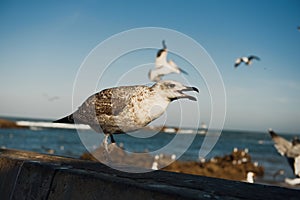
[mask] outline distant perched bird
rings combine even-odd
[[[279,170],[275,172],[272,176],[273,176],[273,179],[277,179],[275,178],[280,175],[284,175],[285,171],[283,169],[279,169]]]
[[[289,163],[292,168],[295,175],[299,178],[300,178],[300,141],[298,138],[294,138],[291,142],[278,135],[271,129],[269,129],[269,133],[271,136],[275,144],[274,145],[278,152],[279,153],[287,158]]]
[[[255,173],[250,171],[248,173],[247,171],[246,181],[249,183],[254,183],[254,179]]]
[[[252,56],[245,57],[241,57],[236,59],[234,66],[236,69],[243,61],[246,65],[250,65],[251,64],[253,59],[260,60],[260,58],[256,56],[250,55]]]
[[[150,80],[153,81],[157,82],[161,80],[162,76],[172,73],[178,73],[176,74],[182,73],[187,74],[187,72],[178,67],[176,63],[171,60],[167,61],[167,57],[168,51],[164,40],[162,41],[163,47],[163,49],[160,49],[157,53],[156,59],[155,62],[155,68],[150,70],[148,75]]]
[[[55,152],[55,150],[50,148],[44,147],[46,146],[42,146],[40,147],[46,151],[46,152],[50,154],[54,154]]]
[[[115,134],[129,132],[142,128],[163,114],[170,102],[181,98],[185,98],[196,101],[196,98],[183,93],[186,91],[195,91],[199,92],[197,88],[185,86],[179,82],[168,80],[164,81],[159,81],[150,87],[142,85],[130,86],[124,86],[106,89],[91,96],[72,114],[53,122],[60,123],[79,123],[88,125],[97,132],[103,132],[105,136],[103,143],[107,152],[108,150],[108,138],[110,135],[111,143],[116,143],[112,135]]]

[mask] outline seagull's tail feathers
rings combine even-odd
[[[72,114],[70,115],[57,120],[53,121],[53,123],[61,123],[74,124],[74,119]]]

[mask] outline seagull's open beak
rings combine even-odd
[[[186,86],[185,88],[179,91],[178,91],[182,96],[177,97],[180,98],[187,98],[191,100],[195,101],[198,100],[194,97],[189,95],[187,95],[182,92],[189,91],[197,91],[195,92],[199,93],[199,90],[195,87],[190,87]]]

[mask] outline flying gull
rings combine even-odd
[[[243,61],[246,65],[250,65],[252,64],[252,60],[254,59],[256,60],[260,60],[260,58],[256,56],[252,55],[251,56],[245,57],[241,57],[236,59],[234,66],[236,69]]]
[[[47,94],[43,94],[43,96],[50,102],[54,102],[52,101],[58,100],[61,98],[57,96],[50,96]]]
[[[157,53],[155,63],[155,68],[150,70],[148,75],[150,80],[153,81],[157,82],[161,80],[162,76],[172,73],[177,73],[177,74],[181,73],[188,74],[187,72],[178,67],[176,63],[175,62],[171,60],[167,61],[167,59],[168,51],[164,40],[162,41],[163,47],[163,49],[160,49]]]
[[[269,133],[271,136],[275,144],[274,145],[277,150],[281,155],[286,157],[289,163],[292,168],[294,173],[298,178],[294,179],[286,179],[286,182],[290,184],[300,183],[300,141],[298,138],[294,138],[291,142],[278,135],[271,129],[269,129]],[[298,183],[297,181],[298,179]]]
[[[179,82],[168,80],[156,82],[152,87],[142,85],[130,86],[124,86],[106,89],[102,90],[102,91],[92,95],[73,113],[65,117],[53,122],[58,123],[74,123],[87,124],[94,130],[99,133],[103,132],[105,136],[103,143],[106,150],[108,152],[108,138],[110,135],[111,143],[115,143],[113,136],[113,134],[125,133],[137,130],[144,127],[152,121],[161,116],[165,111],[170,102],[178,99],[185,98],[196,101],[196,98],[188,95],[183,92],[188,91],[194,91],[199,92],[197,88],[185,86]]]

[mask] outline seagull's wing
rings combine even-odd
[[[161,76],[164,75],[160,73],[160,72],[163,67],[164,66],[160,66],[160,67],[153,69],[152,69],[149,71],[148,76],[151,81],[157,82],[161,80]]]
[[[88,124],[91,126],[96,125],[94,126],[98,126],[102,122],[98,121],[100,115],[106,115],[113,116],[117,115],[121,112],[122,112],[125,107],[128,103],[129,93],[125,91],[123,86],[118,88],[114,88],[102,90],[102,91],[91,96],[83,103],[73,115],[74,118],[84,124]]]
[[[165,41],[165,40],[162,41],[163,49],[167,49],[167,47]]]
[[[169,60],[168,63],[169,64],[168,67],[171,68],[172,72],[179,73],[180,73],[180,72],[185,74],[188,75],[188,73],[184,70],[179,67],[178,66],[173,60]]]
[[[49,96],[48,101],[52,101],[50,102],[57,100],[61,98],[57,96],[52,96],[54,97],[50,97]]]
[[[127,87],[118,87],[120,88],[115,88],[104,90],[102,92],[95,94],[95,101],[94,101],[96,112],[98,113],[110,115],[117,115],[121,112],[127,104],[129,98]]]
[[[288,151],[290,151],[292,148],[292,143],[282,137],[281,137],[274,132],[273,130],[269,130],[269,134],[271,135],[272,139],[273,140],[275,144],[274,145],[277,150],[282,156],[287,155]]]
[[[247,57],[241,57],[242,62],[246,63],[246,65],[249,61],[249,58]]]
[[[239,66],[239,65],[242,61],[242,59],[241,58],[237,58],[234,65],[235,68]]]
[[[162,49],[158,51],[157,56],[155,62],[155,68],[161,68],[159,67],[163,66],[167,65],[167,50],[163,49]]]
[[[255,59],[259,61],[261,59],[259,57],[252,55],[247,58],[250,60]]]
[[[172,73],[177,72],[173,69],[175,68],[172,68],[167,65],[165,66],[161,66],[156,68],[152,70],[153,75],[155,76],[159,76],[159,77]],[[179,73],[179,70],[178,71]]]

